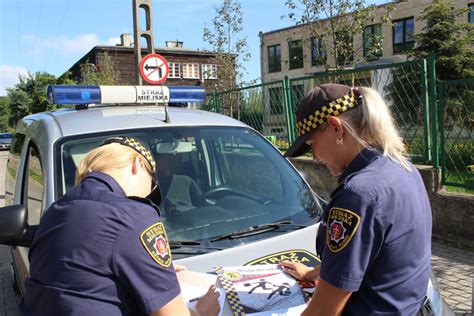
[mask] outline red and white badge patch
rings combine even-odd
[[[355,213],[349,210],[334,207],[330,209],[327,224],[328,222],[326,233],[326,241],[327,245],[332,252],[337,252],[341,250],[349,244],[359,225],[360,221],[360,217]]]
[[[170,266],[172,261],[171,253],[169,243],[167,238],[165,229],[162,223],[158,222],[143,231],[140,237],[141,241],[149,255],[160,265],[166,268]]]

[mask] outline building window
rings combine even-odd
[[[168,78],[181,78],[180,64],[178,63],[169,63],[169,74]]]
[[[468,13],[468,22],[470,23],[474,23],[474,3],[468,5],[469,10]]]
[[[343,31],[341,31],[336,33],[337,47],[338,52],[337,57],[337,64],[339,65],[343,65],[349,63],[353,61],[353,41],[352,37],[350,33]]]
[[[293,69],[302,68],[303,66],[303,41],[301,40],[296,40],[294,41],[290,41],[289,44],[289,69]]]
[[[269,94],[270,114],[275,115],[283,114],[284,105],[283,96],[283,89],[280,87],[276,87],[272,88],[269,88]]]
[[[218,79],[217,76],[217,65],[213,64],[203,64],[202,66],[201,64],[202,78],[203,79]]]
[[[414,32],[414,19],[415,18],[411,17],[406,19],[395,21],[393,23],[393,53],[402,53],[410,49],[414,46],[414,40],[413,36]]]
[[[380,46],[382,35],[381,24],[374,24],[376,25],[371,25],[364,28],[363,35],[363,43],[364,57],[371,57],[375,59],[378,57],[382,56],[382,47]]]
[[[269,73],[281,71],[281,49],[279,44],[277,45],[269,46],[268,49],[268,55]]]
[[[182,64],[182,68],[183,78],[188,79],[198,79],[200,78],[199,71],[199,64],[193,64],[189,63],[191,64]]]
[[[324,46],[322,38],[318,37],[312,37],[311,40],[311,56],[312,66],[323,65],[326,63],[327,57],[327,53]]]

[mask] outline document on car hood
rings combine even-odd
[[[234,314],[244,313],[250,316],[267,316],[300,315],[306,306],[305,297],[298,283],[290,276],[284,272],[276,265],[255,265],[249,266],[219,267],[215,268],[222,286],[226,292],[226,298]]]

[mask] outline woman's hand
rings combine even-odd
[[[216,287],[215,285],[211,285],[208,291],[205,295],[200,298],[196,305],[195,310],[199,312],[200,315],[213,316],[214,316],[218,315],[220,308],[218,300],[220,294],[217,290],[216,292]]]
[[[294,262],[286,260],[277,263],[284,271],[292,276],[296,279],[300,281],[313,281],[317,280],[319,276],[319,272],[320,268],[319,267],[313,268],[315,269],[310,268],[303,264],[299,262]]]
[[[178,272],[187,270],[187,268],[185,266],[176,264],[173,264],[175,272],[178,273]]]

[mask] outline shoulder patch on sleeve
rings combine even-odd
[[[143,245],[146,250],[151,257],[161,266],[166,268],[171,265],[172,259],[170,248],[165,229],[162,223],[158,222],[144,230],[141,234],[140,238]]]
[[[326,237],[326,241],[327,245],[332,252],[338,252],[345,248],[349,244],[359,225],[360,221],[360,216],[352,211],[345,209],[334,207],[330,209],[328,218],[327,222]]]

